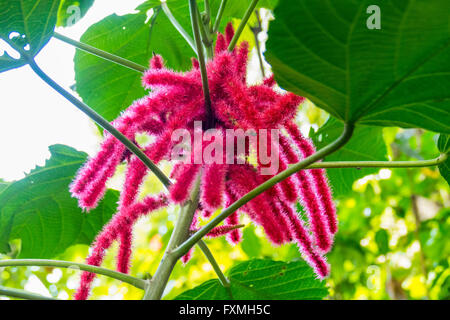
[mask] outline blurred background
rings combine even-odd
[[[330,279],[326,279],[330,294],[328,299],[450,299],[450,243],[448,235],[450,231],[449,186],[439,174],[436,167],[410,169],[383,169],[357,180],[347,194],[336,198],[339,220],[339,230],[333,250],[327,255],[332,268]],[[33,74],[27,66],[0,74],[0,151],[0,182],[20,179],[36,165],[42,165],[49,156],[48,146],[57,143],[65,144],[90,154],[96,152],[102,137],[96,126],[85,116]],[[172,230],[177,208],[155,212],[151,217],[144,218],[137,224],[131,273],[139,277],[154,273]],[[287,261],[301,258],[295,244],[275,248],[266,240],[262,230],[244,219],[244,241],[233,247],[223,238],[206,240],[223,270],[227,270],[235,263],[252,258],[268,258]],[[80,273],[74,270],[38,267],[0,268],[0,285],[24,289],[47,296],[69,299],[77,286]],[[390,160],[430,159],[438,155],[435,133],[412,129],[384,128],[383,134]],[[73,66],[74,48],[53,38],[36,58],[41,68],[66,89],[75,84]],[[177,264],[163,298],[169,299],[215,276],[211,267],[198,248],[187,265]],[[142,0],[123,1],[97,0],[80,22],[71,27],[60,28],[56,31],[78,40],[90,25],[113,13],[121,14],[130,13]],[[92,299],[141,299],[142,291],[126,284],[100,276],[95,280]],[[298,120],[303,132],[307,135],[311,128],[316,130],[326,122],[328,114],[306,101],[301,107]],[[67,250],[56,259],[83,262],[88,253],[88,245],[76,245]],[[260,80],[261,76],[259,61],[254,47],[248,72],[250,82]],[[159,192],[160,185],[154,177],[148,177],[141,194]],[[104,266],[114,268],[117,245],[108,251]],[[120,188],[123,171],[122,167],[111,183],[111,188]],[[271,13],[262,11],[263,29],[267,28]],[[263,31],[259,36],[262,52],[267,34]],[[250,29],[245,31],[243,38],[254,42]],[[21,247],[18,240],[10,257]],[[264,64],[266,72],[270,72],[270,66]],[[165,170],[169,171],[169,165],[165,164]]]

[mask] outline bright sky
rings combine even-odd
[[[95,133],[96,128],[87,117],[35,75],[29,67],[20,68],[0,73],[0,178],[7,180],[13,180],[21,178],[37,165],[43,165],[49,156],[48,146],[56,143],[65,144],[89,153],[93,153],[98,145],[98,139]],[[76,51],[73,47],[56,39],[51,39],[36,58],[37,64],[58,83],[70,91],[69,86],[75,84],[73,58]],[[71,28],[58,28],[57,32],[78,40],[90,25],[113,13],[120,14],[129,13],[144,0],[96,0],[86,16]],[[0,46],[0,55],[2,50]]]

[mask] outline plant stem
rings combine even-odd
[[[262,74],[262,78],[265,78],[265,74],[264,65],[261,52],[260,45],[258,38],[258,34],[262,31],[262,27],[259,15],[258,10],[255,10],[255,14],[257,19],[257,25],[252,27],[251,28],[252,33],[254,34],[254,38],[257,51],[258,58],[261,72]]]
[[[45,82],[63,96],[94,121],[102,127],[122,143],[146,165],[158,178],[162,182],[166,188],[170,185],[170,181],[164,173],[147,157],[143,151],[95,111],[64,89],[43,72],[31,58],[29,64],[33,71]]]
[[[252,0],[251,4],[250,5],[244,15],[229,45],[228,50],[232,51],[237,43],[238,40],[248,21],[248,20],[255,9],[256,6],[259,0]]]
[[[209,0],[204,0],[205,12],[206,19],[203,24],[207,26],[208,28],[208,32],[211,32],[210,24],[211,20],[211,13]]]
[[[86,44],[77,41],[69,38],[56,32],[55,31],[53,37],[71,45],[77,48],[99,57],[116,63],[129,68],[144,73],[148,68],[136,63],[107,52]]]
[[[220,281],[222,285],[228,292],[230,296],[232,299],[232,295],[230,287],[230,283],[221,270],[211,251],[203,240],[200,240],[196,243],[212,266]]]
[[[362,168],[366,167],[383,168],[401,168],[424,167],[435,166],[445,162],[448,158],[448,154],[441,154],[440,156],[434,159],[427,160],[413,161],[351,161],[321,162],[317,162],[312,164],[304,169],[330,168]]]
[[[312,155],[293,165],[260,185],[242,197],[225,209],[218,215],[212,219],[203,227],[195,233],[175,250],[173,253],[178,257],[182,256],[203,237],[215,227],[238,209],[262,193],[276,184],[302,169],[303,169],[315,162],[334,152],[346,144],[353,134],[354,126],[353,124],[345,124],[342,135],[333,142]]]
[[[200,32],[203,45],[204,45],[208,60],[212,58],[213,57],[213,53],[212,46],[213,42],[210,35],[209,34],[209,30],[207,25],[205,25],[198,10],[197,9],[198,15],[200,28]]]
[[[201,40],[199,28],[199,19],[198,9],[197,5],[196,0],[189,0],[189,4],[190,14],[194,36],[195,41],[197,49],[197,53],[201,74],[203,91],[204,95],[206,111],[207,111],[207,118],[206,129],[213,128],[214,126],[214,119],[212,111],[208,80],[205,59]]]
[[[52,267],[67,268],[78,269],[110,277],[132,285],[137,288],[144,289],[146,284],[146,281],[123,273],[101,267],[80,263],[73,262],[69,261],[53,260],[43,259],[12,259],[8,260],[0,260],[0,267],[6,267],[29,266],[41,266]]]
[[[215,33],[217,32],[220,26],[221,19],[227,2],[227,0],[222,0],[216,17],[212,32]]]
[[[0,295],[2,295],[28,300],[58,300],[53,298],[47,297],[33,293],[18,289],[12,288],[8,288],[1,286],[0,287]]]
[[[171,273],[176,263],[181,256],[174,255],[173,253],[175,248],[188,237],[190,228],[194,214],[198,206],[201,175],[199,174],[195,183],[195,185],[191,195],[191,199],[186,202],[181,208],[179,217],[178,218],[167,247],[165,251],[162,259],[155,273],[145,289],[144,300],[157,300],[161,298]]]
[[[173,15],[168,7],[166,2],[161,2],[161,5],[162,9],[166,15],[173,25],[187,42],[192,49],[197,55],[197,49],[193,40],[190,35],[186,32],[179,22],[176,19]]]

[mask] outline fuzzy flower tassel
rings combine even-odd
[[[139,216],[170,204],[181,204],[189,197],[195,181],[200,181],[199,212],[207,218],[217,210],[232,203],[289,166],[309,156],[316,151],[312,142],[303,136],[294,122],[298,107],[305,99],[292,93],[276,90],[273,76],[255,85],[248,85],[246,79],[248,44],[243,42],[231,52],[227,49],[234,32],[230,23],[226,28],[224,35],[218,33],[214,58],[208,61],[206,65],[211,103],[207,105],[204,96],[198,60],[192,59],[192,69],[185,72],[176,72],[166,67],[161,56],[154,54],[142,79],[143,86],[150,91],[148,95],[135,102],[114,121],[113,125],[129,139],[134,142],[137,134],[145,134],[151,137],[152,143],[143,150],[155,164],[164,159],[172,161],[173,169],[170,175],[173,181],[167,196],[153,197],[149,196],[142,201],[137,200],[140,187],[148,170],[145,165],[112,136],[107,133],[97,155],[89,159],[79,171],[70,188],[72,195],[78,199],[80,207],[87,211],[95,208],[105,193],[107,181],[112,177],[120,163],[127,163],[125,181],[121,195],[117,214],[98,236],[91,249],[87,263],[100,266],[106,249],[116,240],[120,243],[117,265],[119,271],[129,272],[133,225]],[[224,225],[213,230],[208,236],[212,237],[225,235],[230,243],[235,244],[242,240],[241,230],[237,228],[241,214],[247,214],[255,224],[261,226],[272,243],[276,246],[293,242],[297,244],[302,255],[321,279],[331,272],[324,256],[331,249],[337,228],[336,210],[326,175],[325,170],[315,169],[300,171],[256,197],[226,219]],[[86,299],[94,275],[85,272],[75,298]],[[302,220],[295,209],[298,202],[303,206],[307,222]],[[189,133],[189,138],[179,146],[179,130]],[[230,152],[226,147],[229,142],[245,142]],[[268,172],[273,161],[279,163],[275,169]],[[200,142],[196,141],[196,134],[202,135]],[[190,253],[182,259],[188,261]],[[228,139],[231,130],[235,135]],[[268,161],[266,156],[275,154]]]

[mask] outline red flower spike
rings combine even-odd
[[[129,273],[130,262],[132,250],[132,232],[133,226],[129,224],[121,227],[124,228],[120,232],[119,238],[120,244],[119,250],[117,258],[117,271],[124,273]]]
[[[334,202],[332,198],[332,194],[331,189],[329,185],[325,169],[313,169],[309,171],[311,171],[317,191],[321,195],[322,204],[328,218],[328,223],[330,231],[334,234],[337,232],[337,228],[338,224],[337,221],[336,208]],[[303,158],[305,158],[315,153],[315,148],[311,140],[304,137],[295,125],[295,124],[291,122],[287,124],[286,128],[291,137],[299,149],[302,154]]]
[[[217,55],[221,53],[226,50],[227,50],[227,47],[225,37],[221,34],[219,33],[217,37],[215,49],[215,54]]]
[[[235,33],[233,28],[232,23],[228,23],[226,26],[225,31],[226,42],[226,46],[228,47]]]
[[[311,239],[307,230],[295,212],[292,207],[284,203],[280,203],[282,206],[283,212],[286,218],[290,223],[291,230],[292,236],[299,248],[301,253],[304,258],[314,269],[317,275],[322,279],[329,275],[329,267],[325,259],[314,247]]]
[[[214,163],[207,166],[206,167],[202,175],[202,185],[201,202],[204,207],[209,211],[213,211],[221,206],[222,206],[223,198],[225,190],[225,178],[227,166],[223,165]]]
[[[228,23],[224,35],[218,34],[214,59],[208,61],[206,65],[210,90],[212,115],[206,113],[201,76],[197,60],[193,58],[193,68],[186,72],[175,72],[166,68],[162,58],[156,54],[150,61],[150,68],[142,77],[142,84],[151,91],[147,96],[135,102],[114,121],[113,125],[133,142],[137,133],[145,133],[151,136],[154,142],[144,150],[146,154],[156,164],[167,157],[173,149],[172,133],[179,128],[194,134],[194,121],[205,121],[215,124],[215,128],[224,133],[228,129],[264,129],[269,130],[286,128],[295,144],[284,143],[280,158],[280,172],[289,164],[314,153],[314,146],[300,135],[298,130],[292,123],[303,98],[290,93],[281,93],[273,89],[275,82],[273,76],[266,79],[261,84],[250,86],[246,84],[248,44],[242,43],[230,52],[227,48],[234,35],[233,27]],[[323,170],[304,170],[264,192],[227,218],[223,227],[231,228],[225,235],[232,244],[241,241],[241,230],[231,230],[238,222],[238,215],[246,211],[252,220],[263,227],[270,240],[277,245],[296,240],[305,258],[320,277],[327,276],[329,268],[321,253],[330,249],[337,225],[331,193]],[[132,231],[134,223],[144,212],[154,210],[137,199],[139,188],[148,169],[119,142],[109,134],[105,134],[105,139],[98,154],[89,160],[79,172],[70,189],[74,197],[78,198],[80,207],[88,210],[95,207],[105,192],[108,179],[113,175],[120,162],[126,161],[128,166],[118,212],[97,238],[87,260],[89,264],[100,265],[105,252],[114,241],[121,241],[117,263],[119,270],[127,272],[130,265]],[[203,175],[201,179],[199,212],[206,217],[223,204],[224,196],[228,205],[271,177],[261,175],[265,166],[258,157],[255,165],[246,164],[213,164],[209,163],[189,164],[180,163],[174,166],[171,176],[175,183],[170,187],[169,199],[173,203],[183,202],[189,197],[193,182],[201,171]],[[311,230],[306,229],[291,207],[299,194],[306,209]],[[93,275],[84,272],[77,298],[87,298]],[[243,154],[232,154],[234,162],[239,158],[248,161],[250,153],[260,148],[246,142]],[[159,200],[159,206],[168,205],[168,200]],[[302,153],[300,158],[296,153],[296,147]],[[269,153],[275,150],[269,145]],[[191,251],[184,259],[188,260]],[[206,119],[209,115],[215,119]]]
[[[91,249],[91,253],[86,261],[87,264],[96,266],[100,266],[103,260],[106,251],[119,236],[123,227],[131,225],[141,216],[156,210],[167,204],[167,198],[162,195],[158,197],[147,197],[142,201],[131,206],[123,213],[116,214],[97,236]],[[88,297],[91,284],[95,277],[95,273],[83,272],[79,288],[74,297],[77,300],[84,300]],[[128,259],[123,259],[123,261],[128,261]]]
[[[151,58],[150,63],[150,68],[155,69],[162,69],[164,66],[163,58],[159,55],[155,55]]]
[[[312,230],[316,243],[323,252],[328,252],[332,246],[332,235],[329,230],[327,217],[321,209],[319,199],[320,201],[320,196],[318,196],[314,187],[311,176],[306,170],[301,170],[294,175],[297,177],[299,184],[299,189],[298,189],[301,199],[301,203],[309,217]],[[280,137],[280,144],[282,151],[290,163],[295,163],[299,161],[292,149],[290,149],[286,137]]]
[[[195,246],[193,247],[183,256],[181,258],[182,263],[185,265],[189,262],[193,255],[193,254],[195,247]]]
[[[171,200],[175,203],[182,203],[186,201],[189,197],[196,177],[200,170],[201,166],[194,164],[185,164],[183,170],[180,174],[178,180],[177,178],[177,183],[171,186],[170,190],[170,194]]]
[[[276,84],[273,73],[272,75],[268,77],[263,80],[263,85],[270,87],[272,87]]]
[[[271,206],[267,198],[267,194],[263,193],[253,199],[245,205],[245,209],[256,223],[262,225],[267,235],[274,244],[282,244],[286,238],[286,231],[270,210]],[[256,171],[248,165],[231,165],[232,168],[229,173],[230,175],[230,182],[229,187],[235,196],[240,198],[253,189],[261,182],[257,179]]]

